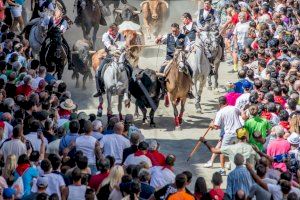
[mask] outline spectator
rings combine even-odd
[[[153,139],[151,140],[150,140],[149,144],[149,148],[147,153],[146,156],[150,159],[153,166],[163,166],[165,161],[165,155],[160,152],[159,151],[159,142],[158,144],[157,140]]]
[[[95,120],[92,122],[93,126],[93,132],[92,136],[94,137],[99,141],[102,139],[103,135],[102,133],[103,129],[102,122],[99,120]]]
[[[98,163],[98,166],[100,173],[92,176],[90,180],[89,181],[89,187],[90,187],[96,191],[97,191],[99,187],[105,178],[107,178],[110,172],[110,163],[108,159],[107,158],[103,158],[105,159],[101,159]]]
[[[135,133],[130,136],[130,140],[131,146],[127,148],[126,147],[123,151],[123,159],[122,163],[124,163],[127,157],[131,154],[136,153],[137,150],[138,152],[138,145],[140,141],[139,138],[139,134]]]
[[[142,169],[139,173],[139,180],[141,183],[141,189],[140,198],[143,199],[148,199],[154,194],[155,190],[155,188],[151,186],[150,185],[151,176],[148,170]]]
[[[150,167],[152,167],[152,164],[150,159],[146,156],[148,149],[149,146],[148,143],[144,142],[140,142],[138,146],[138,151],[133,154],[130,154],[126,159],[124,163],[124,165],[125,167],[131,165],[137,165],[141,163],[141,162],[145,162]]]
[[[182,199],[189,200],[193,200],[195,199],[193,195],[189,194],[186,190],[185,187],[187,183],[187,179],[186,175],[182,174],[178,174],[175,179],[175,182],[177,190],[178,191],[173,194],[172,194],[167,198],[170,200]]]
[[[37,196],[42,193],[46,193],[46,190],[48,186],[48,181],[47,177],[41,176],[39,177],[38,177],[36,182],[37,192],[32,192],[28,195],[23,197],[22,200],[28,200],[37,199]]]
[[[211,199],[216,200],[225,198],[224,197],[224,193],[222,189],[221,190],[221,185],[223,181],[222,178],[221,174],[217,172],[215,172],[212,177],[212,180],[211,181],[213,185],[213,187],[209,192]]]

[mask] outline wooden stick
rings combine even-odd
[[[187,163],[196,152],[200,147],[202,142],[200,141],[200,137],[198,141],[189,155],[189,158],[188,156]],[[211,129],[211,127],[208,127],[208,128],[203,136],[204,138],[206,136]]]

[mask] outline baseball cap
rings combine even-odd
[[[158,146],[158,144],[157,140],[153,139],[149,141],[149,150],[156,150]]]
[[[44,176],[39,177],[37,179],[37,183],[35,184],[39,187],[47,187],[48,185],[48,178]]]
[[[13,195],[17,194],[16,193],[16,191],[12,188],[5,188],[3,191],[3,198],[13,198]]]
[[[243,139],[243,137],[247,137],[249,135],[248,131],[244,128],[240,128],[236,130],[237,138],[238,139]]]
[[[97,130],[101,128],[102,126],[103,128],[102,122],[100,120],[96,120],[92,122],[93,128],[95,130]]]

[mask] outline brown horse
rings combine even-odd
[[[165,74],[166,80],[166,85],[167,91],[170,97],[171,102],[173,107],[174,113],[175,128],[180,130],[180,126],[182,123],[182,119],[185,108],[185,104],[189,90],[192,85],[192,81],[189,75],[184,72],[180,66],[184,66],[181,64],[185,63],[185,59],[186,60],[184,51],[180,50],[177,50],[174,55],[174,57],[172,61],[167,65],[169,65]],[[180,113],[178,113],[177,106],[180,102],[181,106]]]

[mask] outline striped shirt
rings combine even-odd
[[[230,197],[231,200],[238,190],[243,190],[245,193],[248,197],[251,186],[255,183],[254,182],[250,174],[247,169],[243,166],[237,166],[233,171],[229,173],[227,180],[227,187],[226,192]]]

